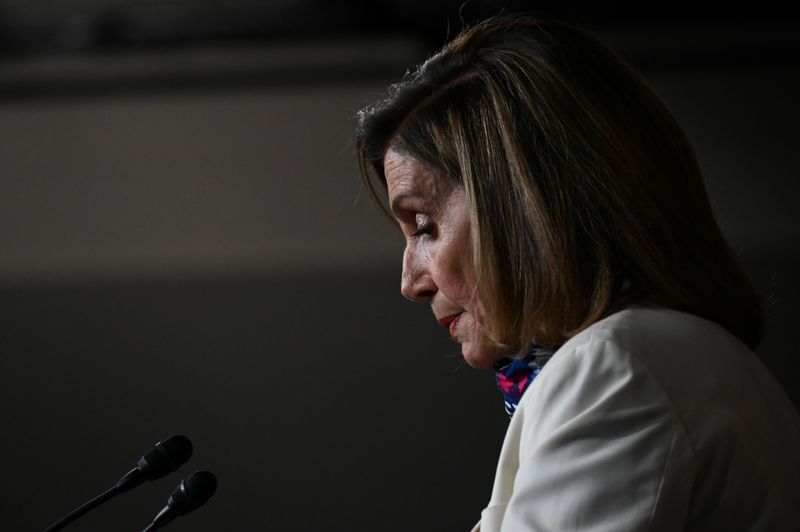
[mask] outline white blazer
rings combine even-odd
[[[777,382],[751,350],[721,326],[696,316],[663,308],[636,308],[623,310],[591,326],[565,343],[539,374],[524,395],[510,423],[501,452],[490,502],[472,532],[664,531],[800,531],[800,417]]]

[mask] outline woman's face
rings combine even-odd
[[[484,330],[482,305],[477,298],[471,246],[469,212],[466,194],[462,186],[449,180],[411,156],[405,155],[390,148],[385,155],[384,163],[390,206],[406,239],[403,261],[401,292],[408,300],[429,302],[435,317],[442,326],[448,329],[452,338],[461,345],[464,358],[472,367],[487,368],[504,355],[503,351],[487,338]]]

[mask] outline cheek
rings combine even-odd
[[[436,265],[436,271],[439,278],[439,288],[453,300],[465,305],[472,300],[473,292],[475,286],[470,246],[462,241],[444,241],[433,257],[433,261]]]

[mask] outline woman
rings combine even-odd
[[[475,368],[496,368],[511,419],[499,461],[492,497],[475,531],[654,530],[796,530],[800,523],[800,460],[800,418],[780,388],[753,352],[763,335],[763,319],[757,296],[726,244],[714,220],[695,156],[675,120],[651,90],[611,52],[582,32],[558,23],[500,16],[469,28],[388,91],[388,97],[361,112],[357,141],[362,178],[377,201],[388,192],[389,213],[406,237],[401,292],[409,299],[430,304],[436,318],[461,346],[464,359]]]

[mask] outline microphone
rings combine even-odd
[[[175,435],[162,442],[159,442],[139,460],[136,467],[120,479],[115,486],[121,494],[136,487],[146,480],[151,481],[161,478],[176,470],[190,459],[193,451],[193,446],[187,437],[180,435]]]
[[[136,467],[125,475],[110,489],[81,506],[46,529],[45,532],[54,532],[60,530],[70,523],[119,494],[129,491],[140,485],[146,480],[150,481],[158,479],[174,471],[189,460],[192,454],[193,448],[189,439],[181,435],[175,435],[162,442],[158,442],[153,448],[142,456],[138,462]]]
[[[152,522],[141,532],[150,532],[164,526],[179,516],[185,515],[204,505],[216,490],[217,484],[216,478],[210,471],[196,471],[182,481],[169,497],[167,504],[155,517]]]

